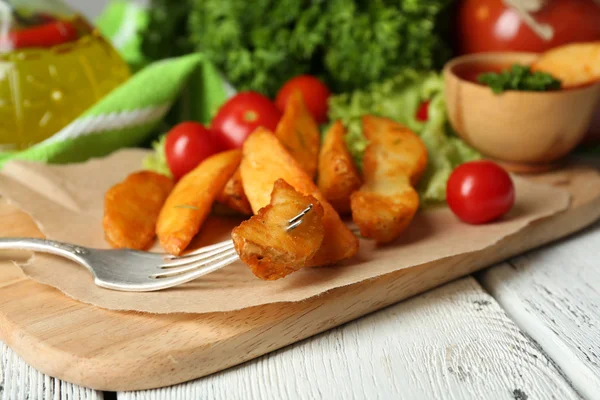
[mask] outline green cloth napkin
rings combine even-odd
[[[120,148],[135,146],[147,141],[160,125],[173,103],[183,95],[188,106],[181,118],[207,122],[218,106],[222,104],[231,92],[228,84],[210,62],[199,53],[150,64],[143,68],[64,128],[48,139],[20,152],[0,152],[0,169],[7,161],[15,159],[39,161],[53,163],[64,163],[84,161],[90,158],[104,156]],[[143,66],[143,58],[139,50],[139,38],[136,32],[144,21],[142,8],[123,1],[113,1],[99,20],[99,26],[129,63],[139,67]]]
[[[148,14],[145,6],[125,0],[112,0],[107,4],[102,13],[95,21],[95,25],[102,33],[105,37],[109,39],[127,63],[136,71],[145,66],[146,62],[141,51],[141,37],[140,32],[147,26],[148,20]]]

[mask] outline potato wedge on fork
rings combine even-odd
[[[364,183],[360,189],[352,194],[351,199],[352,216],[363,237],[373,239],[382,244],[395,240],[409,225],[419,207],[419,196],[413,187],[421,177],[427,165],[427,151],[421,140],[409,129],[389,119],[372,116],[363,116],[363,133],[369,141],[363,160],[363,173]]]
[[[248,265],[256,276],[265,280],[273,280],[281,278],[306,266],[319,249],[323,241],[324,233],[323,217],[324,213],[323,209],[319,202],[311,195],[302,195],[281,178],[275,182],[269,204],[259,210],[257,214],[233,229],[232,236],[235,248],[242,261]],[[300,223],[296,225],[288,223],[298,215],[302,215]]]

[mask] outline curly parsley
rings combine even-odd
[[[238,90],[253,90],[274,96],[285,81],[298,74],[311,74],[321,77],[335,93],[365,88],[371,83],[395,76],[404,68],[429,69],[439,68],[450,58],[452,51],[447,39],[450,35],[449,15],[456,0],[193,0],[150,0],[148,28],[143,31],[142,51],[149,60],[156,60],[196,51],[200,52],[212,62]]]
[[[547,73],[538,71],[532,72],[529,66],[515,64],[511,68],[498,73],[491,72],[482,74],[477,77],[477,81],[490,87],[494,93],[499,94],[507,90],[534,91],[543,91],[556,90],[561,88],[561,81]]]

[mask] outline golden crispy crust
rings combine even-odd
[[[352,193],[360,188],[362,180],[358,171],[348,150],[344,137],[346,133],[344,126],[340,121],[335,121],[326,134],[319,155],[318,186],[323,195],[340,214],[350,213],[350,197]]]
[[[279,179],[275,183],[271,197],[270,204],[260,209],[256,215],[243,222],[231,232],[236,250],[242,261],[246,263],[257,277],[266,280],[273,280],[281,278],[307,265],[310,260],[320,248],[323,241],[324,234],[323,217],[324,213],[321,205],[313,196],[301,194],[283,180]],[[288,232],[286,228],[290,219],[297,215],[311,204],[313,208],[303,217],[302,222],[298,227]]]
[[[242,153],[238,150],[230,150],[209,157],[179,181],[167,199],[159,215],[157,226],[157,234],[161,244],[166,251],[175,255],[180,255],[185,249],[199,230],[209,214],[213,203],[217,195],[222,192],[225,185],[239,166]]]
[[[428,157],[426,147],[418,136],[408,128],[389,119],[368,115],[362,117],[363,131],[370,144],[365,151],[365,155],[363,159],[363,174],[365,178],[373,179],[375,174],[387,174],[391,176],[403,175],[408,176],[412,185],[416,185],[422,176],[427,166]],[[378,156],[382,159],[377,161]]]
[[[298,90],[289,97],[284,114],[276,129],[275,135],[288,151],[298,162],[310,177],[314,178],[317,172],[320,142],[320,133],[319,128],[305,104],[301,93]]]
[[[324,210],[323,222],[325,230],[325,234],[322,246],[312,259],[310,265],[317,266],[330,264],[354,256],[358,250],[358,240],[346,226],[338,214],[321,193],[312,180],[272,133],[265,129],[259,127],[246,141],[243,148],[243,159],[240,167],[244,189],[254,212],[259,210],[270,203],[270,195],[275,181],[283,179],[302,194],[314,196],[320,203]]]
[[[427,165],[427,152],[425,146],[417,136],[407,128],[388,119],[371,116],[364,116],[363,121],[364,134],[369,141],[363,160],[363,173],[364,183],[359,191],[354,192],[351,197],[351,206],[353,220],[359,228],[362,236],[373,239],[380,243],[387,243],[396,239],[409,225],[419,207],[419,197],[413,187],[421,177]]]
[[[359,228],[362,236],[368,238],[374,239],[379,243],[387,243],[396,239],[410,224],[419,206],[419,197],[415,190],[409,185],[407,185],[405,191],[392,196],[383,196],[377,193],[362,191],[355,192],[352,196],[353,219]]]
[[[163,175],[148,171],[131,173],[125,180],[109,189],[105,195],[103,225],[106,239],[112,247],[144,250],[151,246],[155,236],[155,229],[158,216],[163,205],[174,185],[171,179]]]
[[[220,203],[241,214],[246,215],[252,215],[252,210],[244,191],[239,168],[238,168],[226,184],[223,190],[219,195],[216,200]]]
[[[533,71],[542,71],[548,73],[561,80],[563,88],[583,86],[589,84],[600,81],[600,41],[597,42],[577,43],[561,46],[550,50],[544,53],[533,63],[531,67]]]

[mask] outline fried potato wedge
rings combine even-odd
[[[252,210],[243,188],[239,167],[226,184],[222,192],[218,196],[216,200],[220,203],[241,214],[246,215],[252,215]]]
[[[384,195],[365,185],[363,189],[354,193],[351,198],[352,214],[353,220],[359,228],[362,237],[373,239],[379,244],[390,243],[402,234],[410,224],[419,206],[419,196],[407,180],[398,179],[394,182],[390,181],[385,185],[395,185],[394,191]]]
[[[182,253],[199,230],[209,214],[214,201],[238,167],[241,159],[241,153],[238,149],[220,153],[206,159],[178,182],[166,201],[160,213],[157,224],[157,234],[161,244],[168,253],[178,255]]]
[[[532,64],[531,69],[534,71],[542,71],[550,74],[562,81],[562,88],[576,87],[600,81],[600,42],[590,42],[588,43],[578,43],[561,46],[550,50],[544,53]]]
[[[345,129],[341,121],[336,121],[329,129],[326,133],[319,155],[319,163],[317,184],[319,189],[323,195],[340,214],[350,213],[350,197],[352,193],[360,188],[362,181],[360,174],[348,150],[344,137],[346,133]]]
[[[311,178],[315,177],[317,171],[320,142],[320,133],[319,128],[312,115],[307,108],[300,92],[296,91],[290,97],[288,101],[283,115],[276,129],[275,135],[287,150],[302,167]]]
[[[363,131],[369,142],[363,160],[363,173],[364,183],[359,191],[354,192],[351,197],[351,206],[353,220],[359,228],[362,236],[373,239],[381,244],[393,241],[406,229],[412,220],[419,206],[419,197],[413,187],[423,174],[427,163],[427,151],[419,137],[407,128],[388,119],[371,116],[363,116]]]
[[[283,179],[302,194],[314,196],[320,203],[324,211],[323,222],[325,231],[323,243],[320,249],[310,261],[308,266],[318,266],[331,264],[354,256],[358,250],[358,240],[350,230],[345,225],[336,211],[327,201],[318,189],[310,177],[271,132],[263,128],[259,128],[249,136],[244,145],[242,162],[240,167],[244,189],[252,208],[256,212],[270,203],[270,196],[274,183],[279,179]]]
[[[243,222],[232,231],[232,237],[235,248],[242,261],[248,265],[256,276],[265,280],[273,280],[282,278],[306,266],[322,245],[324,234],[323,216],[324,212],[322,206],[313,196],[300,194],[293,187],[280,178],[275,182],[271,196],[270,204],[260,209],[256,215]],[[311,210],[302,217],[302,223],[292,230],[287,231],[288,221],[299,214],[312,204]]]
[[[174,186],[174,182],[166,176],[151,171],[141,171],[130,174],[123,182],[117,184],[108,190],[105,196],[103,224],[106,239],[114,248],[126,248],[144,250],[151,246],[154,239],[157,220],[162,207]]]
[[[405,126],[387,118],[366,115],[362,117],[363,132],[370,144],[365,151],[368,165],[365,171],[365,162],[363,158],[363,176],[373,177],[376,172],[378,176],[394,176],[399,174],[408,176],[410,183],[414,186],[418,183],[427,166],[428,157],[426,147],[417,135]],[[374,155],[380,155],[382,161],[377,164]]]

